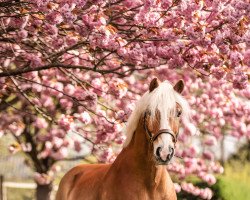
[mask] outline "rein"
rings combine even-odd
[[[175,134],[174,134],[172,130],[168,129],[161,129],[154,135],[149,131],[146,125],[146,120],[147,114],[151,115],[150,114],[149,112],[145,112],[144,119],[144,128],[149,138],[151,144],[152,143],[159,137],[157,136],[160,136],[162,134],[168,134],[172,136],[174,143],[178,142],[177,141],[177,138]]]

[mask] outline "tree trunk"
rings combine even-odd
[[[36,195],[36,200],[50,200],[50,196],[52,189],[52,184],[45,185],[41,185],[37,184]]]
[[[3,189],[3,185],[4,179],[3,175],[0,175],[0,200],[3,200],[4,199],[3,194],[4,196]]]
[[[221,149],[221,156],[220,161],[222,166],[225,167],[225,135],[226,134],[222,133],[222,137],[220,145],[222,145],[219,147],[221,147],[220,151]]]

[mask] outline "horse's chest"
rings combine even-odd
[[[156,190],[149,190],[144,187],[132,185],[128,183],[126,187],[121,187],[118,185],[114,185],[113,187],[107,188],[102,191],[101,192],[100,198],[97,199],[99,200],[176,200],[176,198],[175,194],[173,195],[169,194],[164,190],[154,189]]]

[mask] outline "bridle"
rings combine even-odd
[[[144,117],[144,128],[149,138],[150,143],[152,144],[158,137],[159,136],[162,134],[167,134],[171,135],[171,136],[173,139],[175,145],[177,141],[177,134],[173,133],[174,132],[170,129],[160,129],[157,133],[153,135],[148,129],[146,125],[146,119],[147,115],[150,115],[150,112],[145,112]]]

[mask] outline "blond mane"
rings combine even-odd
[[[160,124],[162,124],[168,120],[169,116],[175,113],[176,103],[177,103],[181,106],[182,110],[182,117],[183,121],[189,121],[189,117],[190,109],[188,104],[186,100],[178,93],[174,90],[172,85],[167,81],[163,81],[165,82],[160,83],[158,87],[151,92],[146,92],[137,103],[135,108],[128,120],[127,125],[125,130],[127,138],[126,139],[124,143],[124,147],[125,147],[129,144],[138,125],[140,118],[145,111],[149,111],[150,112],[152,117],[154,117],[154,114],[157,109],[160,111],[161,120]]]

